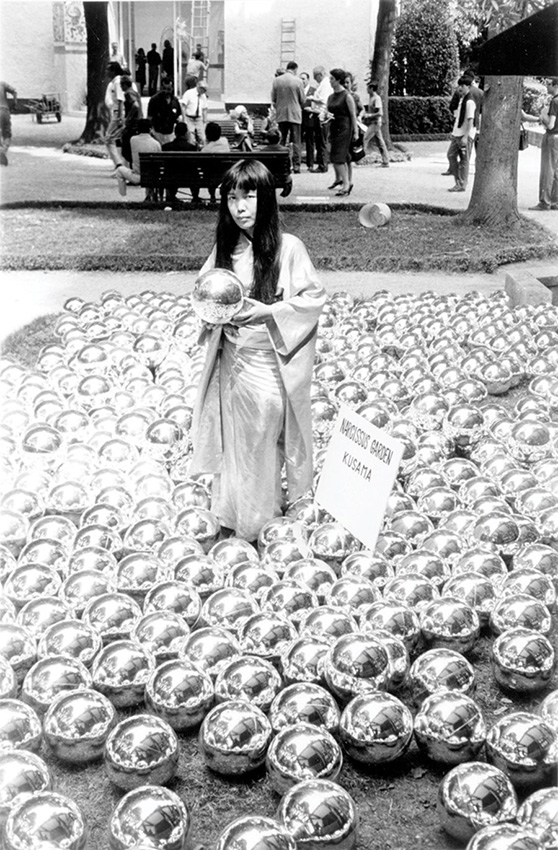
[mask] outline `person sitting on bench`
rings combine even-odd
[[[201,152],[208,153],[221,153],[230,151],[230,146],[227,138],[222,136],[222,132],[220,124],[216,122],[208,122],[205,129],[206,144],[202,147]],[[218,184],[215,184],[208,187],[211,202],[216,203],[216,191]]]
[[[169,151],[197,151],[197,145],[192,143],[189,131],[185,122],[180,122],[175,125],[174,131],[175,135],[173,140],[163,145],[162,149],[164,152]],[[176,197],[178,189],[178,185],[166,188],[165,199],[166,204],[173,206],[177,203]],[[192,199],[197,201],[199,194],[198,189],[191,188]]]

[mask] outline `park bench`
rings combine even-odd
[[[148,189],[160,190],[185,187],[198,189],[203,188],[217,189],[225,174],[232,165],[242,159],[258,160],[266,166],[273,176],[276,188],[286,188],[292,186],[292,179],[290,171],[290,161],[288,151],[269,151],[263,150],[248,152],[231,151],[215,153],[171,151],[140,153],[140,185]]]

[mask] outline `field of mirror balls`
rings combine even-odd
[[[223,539],[211,505],[211,476],[189,476],[191,415],[204,354],[197,344],[198,322],[189,297],[148,291],[127,297],[110,289],[95,303],[72,297],[53,321],[55,341],[38,351],[34,368],[23,366],[14,352],[0,358],[0,482],[0,843],[8,850],[157,848],[161,850],[298,850],[366,848],[370,850],[556,850],[558,846],[558,684],[556,670],[556,594],[558,590],[558,306],[511,306],[503,295],[379,294],[356,300],[343,291],[331,294],[320,321],[312,395],[316,483],[341,403],[404,444],[403,457],[374,552],[367,550],[307,494],[261,530],[257,548],[235,537]]]

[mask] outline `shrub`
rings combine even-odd
[[[453,118],[449,109],[449,100],[445,97],[389,97],[389,111],[390,135],[435,135],[449,133],[452,127]]]
[[[451,19],[448,0],[412,0],[405,7],[396,24],[394,47],[391,66],[390,93],[394,95],[416,95],[421,96],[450,94],[455,80],[459,73],[459,63],[457,42]]]

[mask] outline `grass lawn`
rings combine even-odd
[[[155,209],[71,205],[5,207],[1,212],[3,228],[3,250],[0,267],[6,269],[57,269],[135,271],[197,270],[211,251],[217,210],[208,208],[171,212]],[[336,270],[389,271],[422,271],[432,269],[452,271],[489,272],[506,263],[549,256],[558,250],[552,236],[535,222],[524,219],[517,228],[493,231],[484,228],[461,225],[453,212],[436,208],[393,205],[391,223],[385,227],[367,230],[359,224],[357,213],[360,205],[343,209],[300,205],[282,212],[284,229],[302,238],[318,268]]]

